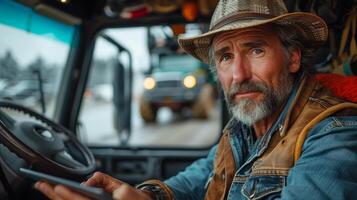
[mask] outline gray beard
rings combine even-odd
[[[251,81],[247,81],[240,84],[234,84],[230,89],[228,95],[226,92],[225,97],[227,102],[228,108],[232,115],[239,121],[246,125],[251,126],[260,120],[270,116],[275,112],[278,112],[278,110],[287,99],[291,91],[293,84],[293,76],[286,70],[280,77],[278,85],[281,86],[277,89],[271,88],[264,83],[256,83]],[[251,91],[255,91],[263,93],[263,99],[258,102],[248,98],[241,99],[239,102],[235,102],[234,97],[237,92],[246,92]]]

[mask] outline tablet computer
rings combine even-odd
[[[45,181],[52,184],[60,184],[66,186],[72,190],[77,192],[90,198],[100,200],[112,200],[112,197],[102,189],[100,188],[86,186],[74,181],[58,177],[43,173],[31,170],[30,169],[20,168],[20,173],[25,176],[34,180],[39,181]]]

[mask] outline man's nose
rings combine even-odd
[[[232,67],[233,78],[233,82],[238,83],[244,82],[245,81],[251,78],[251,70],[249,65],[245,60],[244,58],[239,56],[240,57],[236,57]]]

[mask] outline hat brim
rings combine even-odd
[[[274,23],[278,24],[294,26],[296,28],[300,30],[303,35],[306,42],[312,43],[315,45],[320,45],[324,43],[327,39],[328,33],[328,29],[326,23],[320,17],[316,15],[311,13],[299,12],[289,13],[272,18],[268,19],[258,19],[240,20],[229,24],[215,30],[213,30],[197,36],[185,38],[178,38],[179,45],[183,48],[184,51],[200,60],[205,63],[209,65],[209,49],[211,45],[213,38],[218,34],[224,32],[262,25],[270,23]]]

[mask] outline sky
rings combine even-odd
[[[29,34],[22,30],[16,29],[6,26],[0,24],[0,56],[3,57],[6,51],[10,50],[18,63],[22,67],[26,66],[35,60],[39,56],[46,58],[46,61],[51,64],[64,65],[65,63],[69,48],[65,43],[55,41],[49,37],[45,37],[33,34]]]
[[[138,28],[126,28],[118,29],[120,28],[106,30],[108,31],[105,32],[119,43],[124,46],[131,52],[132,52],[133,60],[133,67],[134,71],[141,71],[148,68],[149,60],[149,56],[147,46],[147,40],[146,29],[142,27]],[[107,53],[103,47],[103,50],[101,49],[100,53],[104,58],[106,54]]]

